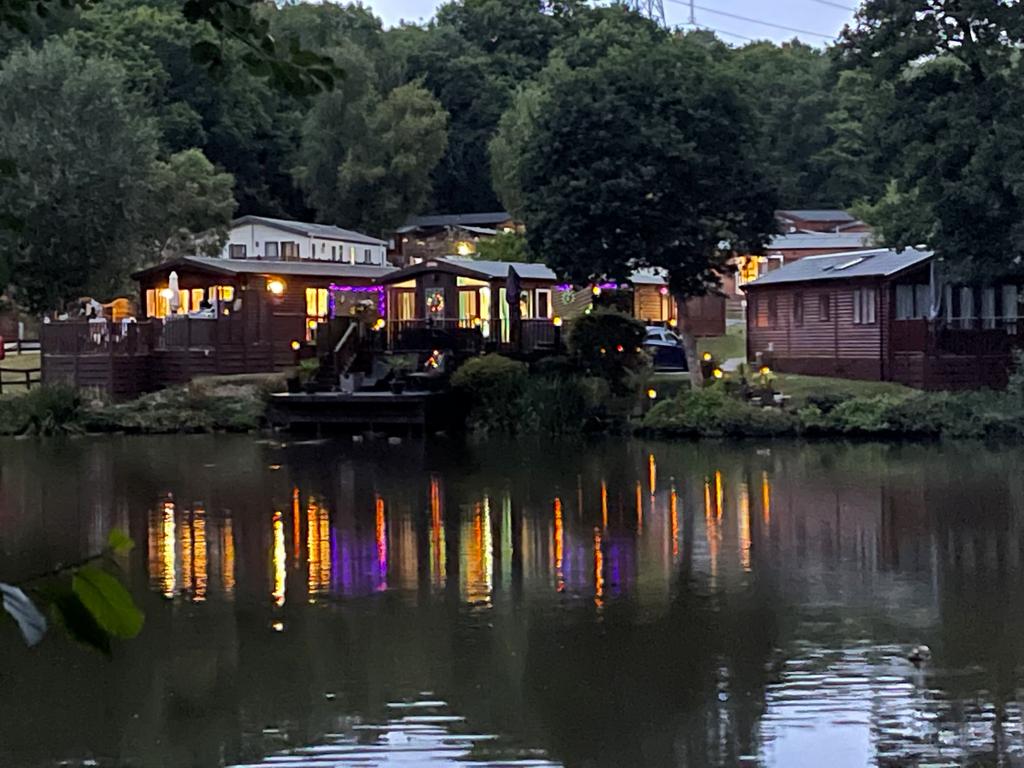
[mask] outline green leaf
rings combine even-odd
[[[17,623],[26,642],[30,647],[38,644],[47,630],[47,623],[45,618],[28,596],[21,589],[5,583],[0,583],[0,593],[3,597],[2,605],[4,610],[13,617]]]
[[[107,546],[116,554],[125,554],[131,551],[134,546],[133,540],[123,531],[115,528],[111,530],[108,536]]]
[[[75,640],[98,650],[109,657],[111,653],[110,635],[98,624],[93,616],[75,593],[69,590],[63,590],[53,595],[52,604],[69,635]]]
[[[141,630],[145,618],[136,606],[130,594],[117,578],[95,567],[84,567],[75,574],[72,581],[72,589],[98,624],[108,633],[113,636],[127,639],[135,637]]]

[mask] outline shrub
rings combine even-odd
[[[591,393],[580,378],[575,376],[540,376],[530,378],[521,397],[521,406],[518,410],[526,415],[522,425],[532,430],[557,434],[572,434],[582,432],[591,421],[594,409],[591,399]]]
[[[65,385],[46,385],[31,390],[26,394],[0,402],[0,434],[25,434],[48,435],[71,433],[82,432],[83,400],[79,390]]]
[[[622,392],[628,389],[627,382],[629,375],[648,366],[648,359],[642,348],[646,328],[639,320],[618,311],[601,309],[574,320],[569,340],[571,356],[585,372],[606,378],[615,391]]]
[[[512,432],[522,430],[524,417],[521,399],[527,383],[527,365],[496,354],[491,354],[468,360],[452,375],[451,386],[460,394],[465,396],[471,423],[475,428],[487,430],[502,430]]]
[[[796,431],[797,423],[794,416],[780,409],[756,407],[731,396],[718,386],[705,389],[681,392],[676,398],[659,403],[646,416],[643,423],[644,428],[653,432],[666,435],[720,436],[731,435],[761,436],[791,434]]]

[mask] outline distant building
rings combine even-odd
[[[979,286],[941,283],[932,267],[933,253],[922,250],[878,249],[807,257],[788,264],[746,285],[748,299],[746,308],[748,359],[765,363],[782,372],[896,382],[927,389],[952,389],[1005,386],[1013,349],[1024,341],[1020,312],[1021,286],[1013,284]]]
[[[387,266],[387,242],[358,232],[330,225],[302,222],[258,216],[244,216],[232,222],[228,240],[221,254],[223,259],[267,261],[310,261],[369,266]]]
[[[521,227],[506,210],[486,213],[471,213],[415,216],[408,219],[406,223],[395,231],[390,244],[390,252],[393,264],[405,266],[424,259],[443,257],[450,254],[468,256],[477,252],[480,240],[496,236],[501,233],[523,231]]]
[[[803,209],[799,210],[781,210],[776,212],[776,217],[782,227],[783,232],[789,234],[815,232],[871,232],[870,226],[845,211],[836,209]]]

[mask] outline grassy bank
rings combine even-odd
[[[1024,439],[1024,400],[1018,392],[999,393],[988,391],[957,393],[930,393],[901,388],[873,394],[855,394],[833,391],[804,392],[786,408],[755,406],[729,393],[722,387],[715,386],[697,392],[684,391],[652,408],[642,420],[642,432],[663,437],[829,436],[920,439],[939,438],[974,439]],[[786,391],[784,383],[778,389]]]
[[[39,435],[117,432],[145,434],[212,432],[248,432],[264,427],[267,394],[281,388],[283,377],[234,377],[230,380],[222,379],[198,380],[188,385],[159,391],[125,403],[112,403],[92,398],[72,388],[56,386],[33,388],[29,393],[0,399],[0,435]]]

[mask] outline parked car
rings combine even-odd
[[[656,326],[648,326],[642,346],[651,356],[656,370],[675,371],[687,372],[688,368],[685,352],[681,338],[672,329]]]

